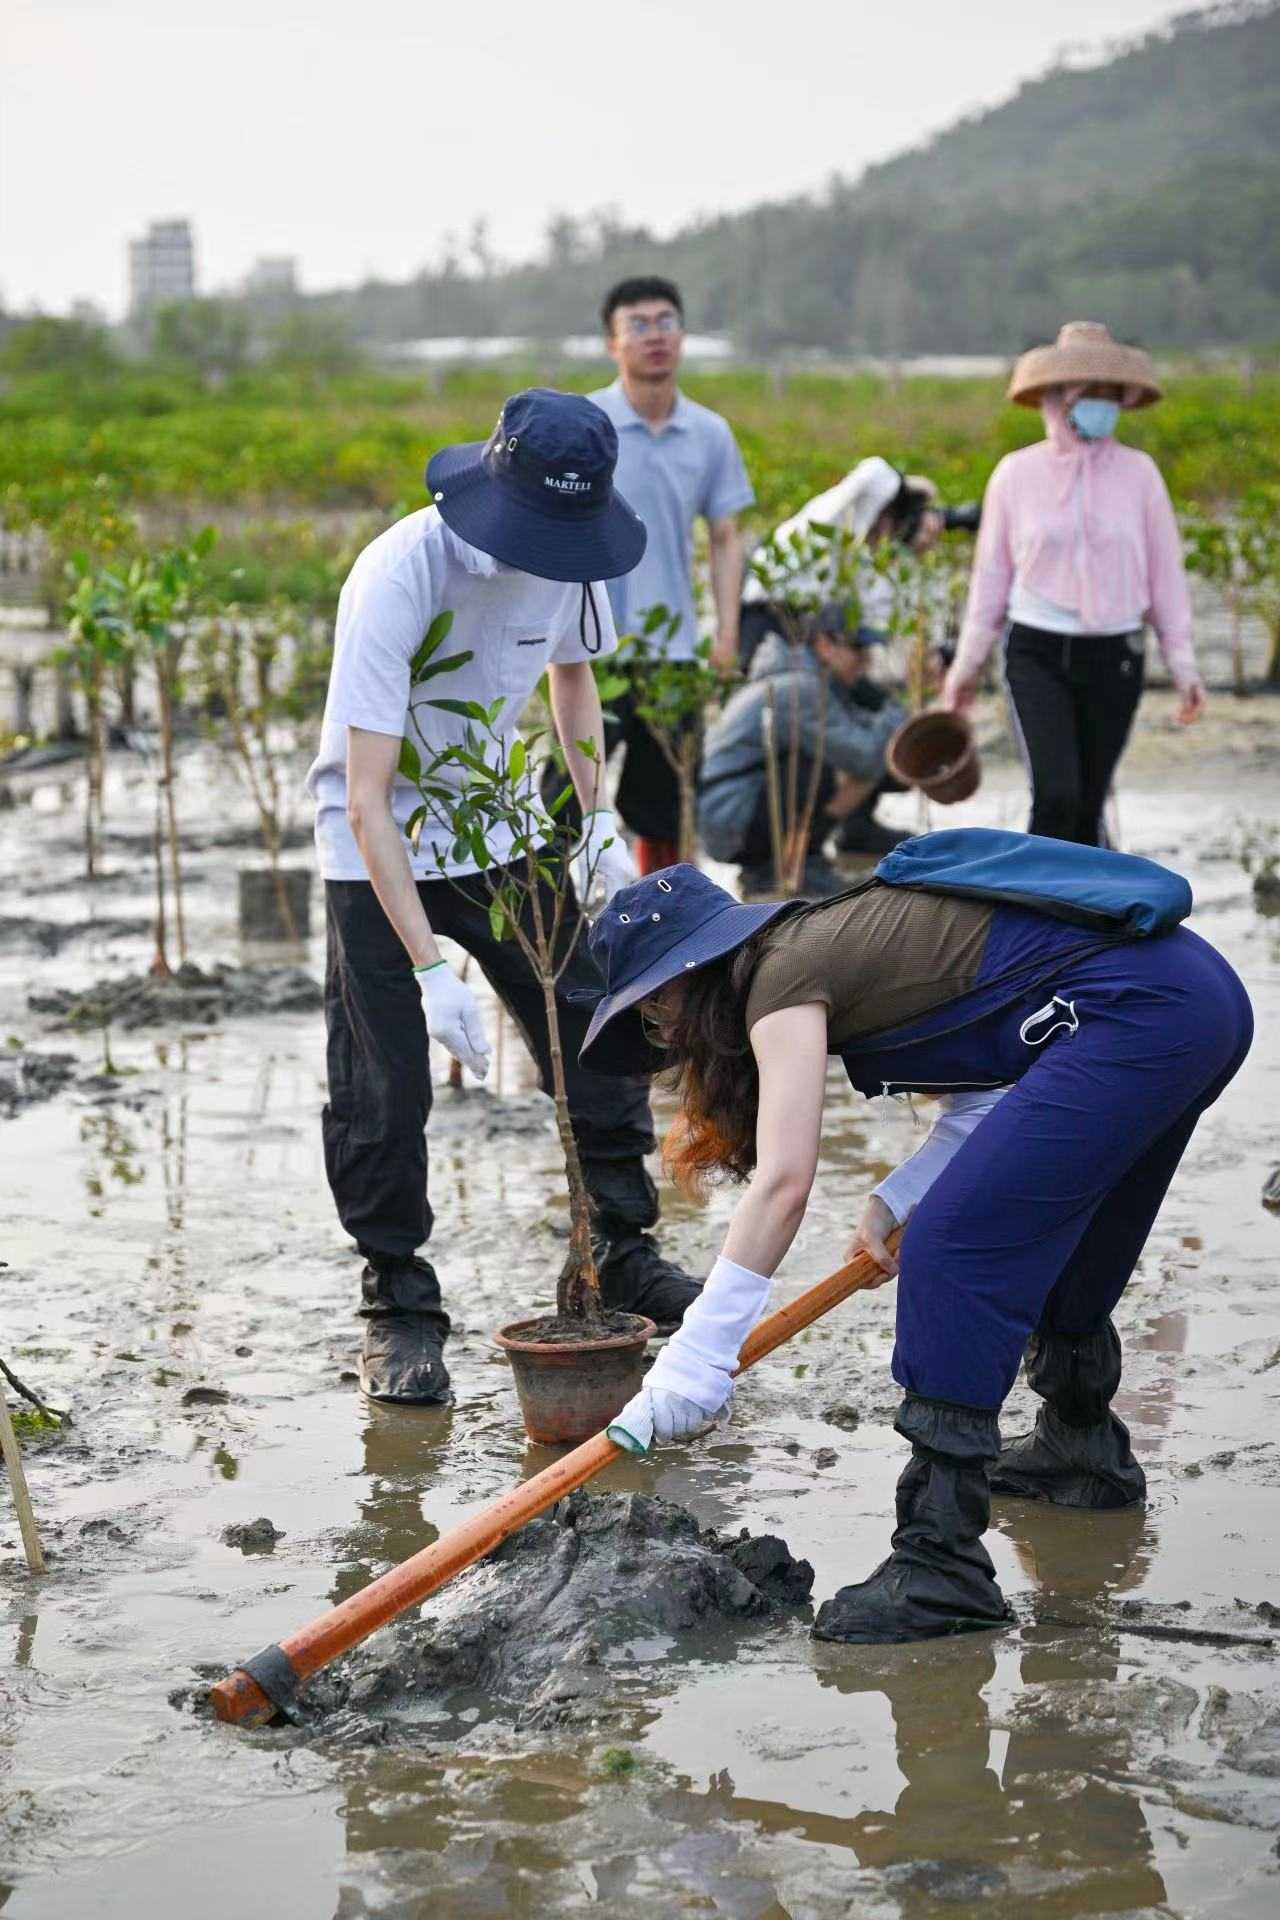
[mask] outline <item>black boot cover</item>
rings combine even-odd
[[[433,1268],[419,1257],[395,1258],[379,1255],[363,1268],[361,1313],[367,1322],[359,1368],[359,1385],[372,1399],[397,1404],[428,1405],[447,1404],[450,1398],[450,1379],[443,1357],[443,1346],[450,1329],[449,1317],[442,1309],[439,1285]]]
[[[993,1565],[981,1541],[989,1522],[988,1468],[999,1452],[998,1414],[907,1395],[895,1422],[896,1430],[912,1443],[912,1459],[898,1481],[897,1526],[892,1538],[893,1551],[866,1581],[840,1589],[820,1610],[812,1633],[817,1639],[865,1644],[909,1642],[1005,1625],[1013,1617],[995,1580]]]
[[[1111,1320],[1089,1335],[1073,1336],[1040,1330],[1028,1342],[1026,1365],[1028,1383],[1044,1401],[1032,1432],[1003,1447],[991,1477],[992,1492],[1086,1510],[1112,1510],[1142,1503],[1146,1493],[1145,1475],[1131,1452],[1128,1429],[1109,1409],[1121,1375],[1121,1344]]]
[[[655,1322],[660,1333],[669,1333],[679,1325],[688,1306],[700,1294],[703,1283],[663,1256],[648,1229],[656,1224],[659,1211],[656,1187],[639,1155],[623,1160],[583,1160],[583,1171],[593,1207],[593,1244],[605,1310],[643,1314]]]

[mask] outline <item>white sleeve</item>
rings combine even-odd
[[[899,1225],[904,1224],[960,1147],[1009,1089],[999,1088],[944,1095],[939,1102],[941,1113],[918,1149],[875,1188],[874,1192],[890,1210]]]

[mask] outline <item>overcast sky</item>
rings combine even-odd
[[[259,254],[294,253],[307,289],[352,283],[367,275],[404,278],[438,255],[444,236],[487,214],[498,252],[516,258],[537,250],[549,213],[609,205],[662,233],[692,215],[813,188],[919,142],[966,112],[997,102],[1047,65],[1060,48],[1138,32],[1182,9],[1156,0],[906,0],[898,6],[850,0],[490,0],[97,0],[0,0],[0,296],[7,307],[61,310],[83,295],[118,313],[123,305],[125,241],[156,217],[187,215],[195,222],[201,291],[232,286]]]

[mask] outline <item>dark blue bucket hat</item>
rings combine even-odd
[[[645,524],[612,485],[619,444],[613,423],[601,409],[582,396],[534,387],[507,399],[489,440],[446,447],[431,457],[425,481],[445,523],[465,541],[511,566],[544,579],[584,583],[617,578],[633,570],[646,550]]]
[[[647,876],[615,894],[590,927],[589,946],[605,982],[578,1058],[585,1068],[616,1073],[653,1071],[661,1063],[660,1052],[646,1039],[640,1019],[639,1003],[671,981],[735,950],[770,921],[794,908],[795,901],[743,904],[692,865],[683,863]]]

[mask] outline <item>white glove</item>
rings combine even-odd
[[[611,1437],[631,1451],[645,1451],[651,1440],[686,1440],[708,1430],[731,1403],[734,1373],[743,1341],[762,1313],[771,1280],[722,1257],[716,1261],[701,1294],[686,1311],[681,1326],[656,1359],[642,1390],[623,1410],[609,1429]],[[689,1408],[702,1417],[694,1425]]]
[[[483,1080],[487,1074],[490,1061],[490,1050],[480,1006],[473,992],[445,961],[441,961],[424,968],[414,968],[421,992],[428,1034],[441,1044],[479,1079]]]
[[[709,1432],[727,1417],[728,1402],[718,1417],[709,1417],[703,1409],[682,1395],[646,1385],[626,1406],[607,1429],[608,1434],[622,1449],[635,1454],[646,1454],[654,1443],[665,1444],[689,1441]]]
[[[600,886],[606,903],[621,888],[638,879],[637,871],[619,829],[614,812],[609,809],[599,809],[584,817],[582,839],[573,857],[573,875],[579,903],[585,908],[589,891]]]

